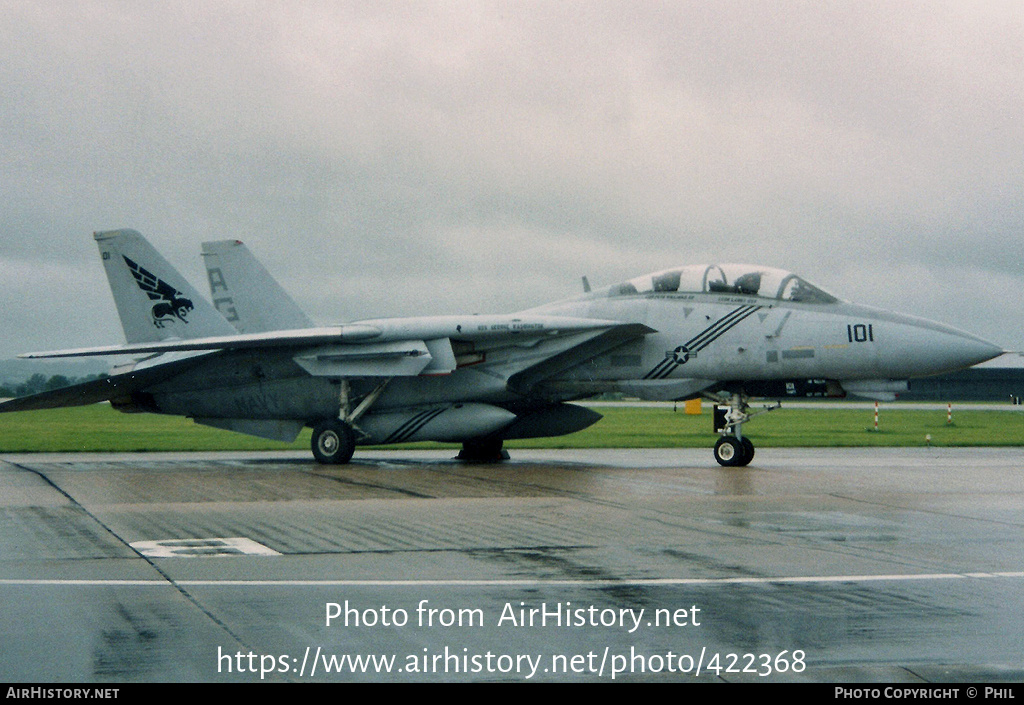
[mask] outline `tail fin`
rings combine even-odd
[[[154,342],[174,338],[181,339],[234,334],[234,330],[223,318],[152,246],[141,234],[133,230],[118,230],[94,233],[128,343]]]
[[[202,243],[202,251],[207,271],[213,304],[240,333],[253,333],[314,327],[313,323],[241,241],[235,240]]]

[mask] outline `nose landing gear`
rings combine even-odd
[[[780,408],[780,403],[770,406],[766,406],[763,410],[751,413],[749,409],[749,397],[740,393],[732,393],[727,406],[715,406],[715,429],[721,436],[714,446],[714,457],[719,464],[726,467],[740,467],[748,465],[753,459],[755,451],[752,441],[742,435],[742,425],[753,416]],[[715,401],[721,401],[718,397]]]
[[[714,455],[716,460],[720,465],[728,467],[745,466],[750,463],[754,455],[754,445],[747,437],[741,439],[730,435],[720,437],[714,448]]]

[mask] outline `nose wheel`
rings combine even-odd
[[[721,465],[727,467],[738,467],[747,465],[752,461],[755,451],[753,443],[747,438],[738,438],[734,436],[721,436],[714,447],[714,455],[717,462]]]
[[[742,434],[742,425],[753,416],[780,408],[781,404],[776,404],[755,412],[749,412],[748,396],[738,393],[731,394],[728,406],[717,407],[715,415],[715,430],[721,435],[714,447],[714,457],[719,464],[726,467],[740,467],[748,465],[753,459],[755,452],[753,442]]]

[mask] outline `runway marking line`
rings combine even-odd
[[[416,586],[507,586],[511,587],[566,586],[582,587],[765,584],[826,583],[900,581],[950,580],[1024,578],[1024,571],[997,572],[817,576],[783,577],[683,578],[663,578],[626,580],[579,580],[573,579],[557,580],[496,579],[382,580],[177,580],[172,584],[183,587],[252,586],[256,587],[285,586],[303,587],[360,586],[391,587]],[[0,579],[0,585],[113,586],[169,586],[172,582],[162,580],[71,579]]]

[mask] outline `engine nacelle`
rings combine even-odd
[[[521,414],[516,421],[500,434],[504,440],[515,439],[560,436],[573,433],[591,426],[602,418],[601,414],[588,408],[572,404],[563,403],[538,409]]]
[[[496,406],[478,403],[462,403],[369,413],[359,419],[355,425],[368,436],[359,440],[360,445],[368,445],[423,441],[460,442],[492,434],[511,424],[517,418],[515,414]]]

